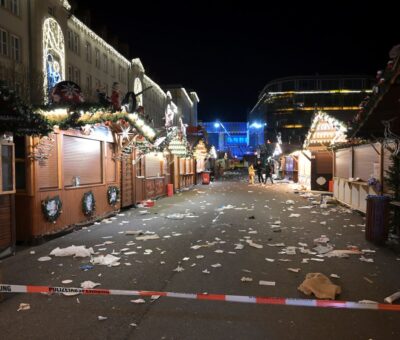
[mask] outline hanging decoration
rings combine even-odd
[[[120,190],[118,187],[114,186],[110,186],[107,191],[107,197],[109,205],[113,206],[119,201],[120,197]]]
[[[33,160],[38,161],[42,161],[47,159],[51,156],[51,152],[54,148],[55,144],[55,138],[54,134],[49,134],[51,135],[41,137],[39,141],[36,145],[34,145],[32,153],[29,154],[28,157]]]
[[[95,203],[94,193],[93,195],[92,191],[89,191],[85,193],[84,194],[82,200],[82,210],[85,216],[89,216],[93,215],[94,212],[96,207],[95,208],[96,201]]]
[[[62,212],[62,202],[59,197],[58,195],[50,199],[49,197],[41,202],[42,210],[43,213],[47,221],[54,223],[55,223],[58,218]]]
[[[217,152],[215,148],[216,147],[212,145],[209,152],[209,157],[212,159],[217,159],[218,157]]]
[[[83,94],[80,87],[75,83],[71,81],[61,81],[56,84],[51,90],[50,95],[50,102],[54,104],[67,105],[72,105],[82,103],[84,102]]]

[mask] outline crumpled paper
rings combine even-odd
[[[97,264],[99,265],[114,266],[118,266],[119,264],[120,257],[116,257],[110,254],[105,255],[107,256],[102,255],[95,257],[92,258],[90,262],[95,265]]]
[[[64,248],[60,248],[58,247],[54,249],[51,251],[50,255],[58,257],[70,256],[79,257],[90,257],[94,252],[93,248],[87,248],[84,246],[76,246],[72,245],[72,246]]]
[[[308,273],[305,279],[302,284],[297,289],[307,295],[314,294],[317,298],[322,299],[330,299],[334,300],[336,295],[341,293],[341,287],[332,283],[328,277],[321,273]]]

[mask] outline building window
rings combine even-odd
[[[79,35],[75,33],[74,34],[74,49],[73,49],[75,53],[79,55],[80,53],[80,42]]]
[[[100,51],[97,49],[95,49],[95,66],[98,68],[100,68]]]
[[[86,91],[88,95],[91,95],[92,93],[92,76],[89,74],[87,74],[86,77]]]
[[[21,60],[21,41],[19,37],[12,35],[10,40],[11,44],[11,58],[17,62],[20,62]]]
[[[74,78],[73,75],[74,77],[73,72],[73,67],[70,65],[68,65],[68,78],[67,78],[69,81],[73,81]]]
[[[55,7],[48,7],[48,11],[49,15],[53,16],[54,18],[55,14]]]
[[[68,48],[78,55],[80,54],[80,42],[79,35],[76,33],[70,30],[68,30],[67,35],[68,44]]]
[[[20,7],[19,0],[11,0],[11,9],[12,13],[18,16],[20,15]]]
[[[119,68],[118,80],[121,82],[123,77],[123,69],[120,65]]]
[[[8,35],[7,31],[0,29],[0,54],[4,56],[8,56]]]
[[[90,63],[92,62],[92,53],[91,46],[89,42],[86,42],[86,61]]]
[[[108,71],[108,58],[106,54],[103,54],[103,70],[106,74]]]
[[[74,82],[79,85],[80,85],[80,70],[77,68],[75,68],[74,73],[75,73]]]
[[[116,73],[115,75],[115,63],[112,59],[111,61],[111,76],[114,77],[115,77]]]

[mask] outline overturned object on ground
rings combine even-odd
[[[70,256],[79,257],[90,257],[94,252],[93,248],[87,248],[84,246],[75,246],[74,245],[64,248],[60,248],[58,247],[52,250],[50,254],[50,255],[58,257]]]
[[[341,287],[332,283],[328,277],[321,273],[308,273],[305,279],[302,284],[297,289],[307,295],[314,294],[317,298],[324,299],[335,299],[336,294],[341,294]]]

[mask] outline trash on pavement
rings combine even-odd
[[[262,249],[263,247],[264,246],[256,243],[255,243],[251,240],[246,240],[246,241],[249,245],[250,246],[258,249]]]
[[[98,320],[101,321],[107,320],[109,318],[102,316],[98,316]]]
[[[286,203],[286,205],[293,205],[296,203],[292,200],[288,200],[284,203]]]
[[[152,234],[154,235],[148,235],[138,236],[137,235],[136,240],[140,240],[144,241],[151,240],[159,239],[160,237],[156,234]]]
[[[305,279],[302,284],[297,289],[307,295],[314,294],[317,298],[324,299],[335,299],[336,295],[341,293],[341,287],[332,283],[328,277],[321,273],[308,273]]]
[[[52,250],[50,254],[50,255],[58,257],[70,256],[79,257],[90,257],[94,252],[93,248],[86,248],[86,246],[75,246],[74,245],[64,248],[60,248],[58,247]]]
[[[31,305],[27,303],[20,303],[19,307],[17,311],[21,311],[28,310],[32,307],[29,306]]]
[[[99,283],[97,283],[90,281],[85,281],[80,284],[81,288],[88,289],[92,289],[102,284]]]
[[[184,268],[178,265],[173,271],[177,272],[181,272],[184,271]]]
[[[52,260],[52,258],[48,256],[46,256],[38,258],[39,263],[40,262],[43,262]]]
[[[268,281],[260,280],[259,283],[259,285],[274,286],[275,286],[275,282],[273,281]]]
[[[102,255],[100,255],[91,259],[91,263],[95,265],[97,264],[99,265],[114,266],[118,266],[119,264],[120,257],[115,257],[114,255],[108,254],[106,256]]]
[[[391,304],[396,300],[400,298],[400,291],[397,292],[389,296],[384,299],[385,302]]]
[[[296,273],[300,272],[301,268],[287,268],[287,270],[292,272]]]
[[[248,277],[242,277],[241,280],[243,282],[251,282],[254,280],[252,278]]]
[[[291,213],[289,216],[290,218],[293,217],[300,217],[301,215],[302,214]]]
[[[63,279],[62,284],[68,284],[73,282],[73,280],[67,279],[68,280],[64,280]]]
[[[363,256],[361,256],[360,259],[360,261],[369,263],[373,263],[374,261],[375,260],[371,258],[367,258]]]
[[[94,266],[89,264],[84,264],[86,265],[82,265],[81,264],[80,269],[86,271],[94,268]]]
[[[137,304],[144,304],[146,301],[143,299],[136,299],[134,300],[130,300],[130,302]]]

